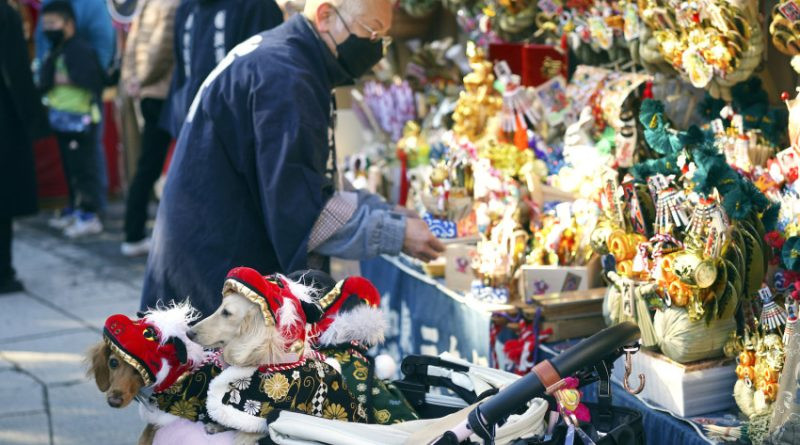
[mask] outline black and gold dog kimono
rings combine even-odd
[[[208,391],[207,410],[212,421],[229,428],[256,433],[268,433],[268,424],[277,418],[281,410],[286,410],[334,420],[357,422],[366,422],[366,413],[364,407],[349,392],[340,374],[326,363],[315,359],[309,359],[292,367],[253,368],[231,367],[224,370],[212,381]]]
[[[335,346],[324,346],[318,351],[327,357],[335,359],[341,366],[341,372],[349,390],[364,407],[367,413],[368,423],[383,424],[391,424],[420,419],[416,412],[406,399],[400,390],[388,381],[382,381],[374,376],[374,362],[367,354],[368,348],[357,343],[345,343]]]
[[[174,384],[164,391],[150,395],[148,400],[150,407],[155,408],[164,413],[193,421],[198,421],[206,423],[212,422],[209,417],[206,409],[207,393],[212,380],[223,371],[219,366],[213,363],[209,363],[194,371],[178,379]]]

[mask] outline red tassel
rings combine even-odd
[[[529,143],[527,135],[527,130],[525,127],[524,123],[520,120],[519,116],[516,116],[515,123],[514,144],[520,151],[524,150],[529,149]]]
[[[405,207],[407,202],[410,185],[407,175],[408,166],[408,162],[407,155],[404,150],[397,150],[397,157],[401,164],[401,170],[400,187],[398,200],[398,204],[403,207]]]

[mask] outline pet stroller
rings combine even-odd
[[[392,425],[367,425],[334,421],[292,412],[283,412],[269,426],[270,436],[260,443],[284,445],[377,445],[426,444],[449,445],[479,441],[486,443],[522,445],[537,444],[563,444],[566,436],[578,433],[574,443],[597,444],[641,445],[645,443],[641,415],[637,412],[612,406],[609,379],[612,363],[623,354],[630,354],[639,337],[639,329],[635,324],[627,322],[601,331],[550,360],[542,362],[529,374],[523,377],[497,370],[475,366],[449,357],[410,356],[403,361],[401,369],[406,377],[396,383],[424,419]],[[582,385],[598,381],[598,403],[591,405],[592,422],[573,429],[562,423],[550,434],[546,435],[545,415],[551,403],[541,397],[559,387],[563,377],[578,375]],[[431,387],[447,388],[455,396],[432,393]]]

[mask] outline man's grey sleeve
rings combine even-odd
[[[313,252],[321,255],[351,260],[361,260],[375,257],[382,254],[393,255],[398,255],[402,250],[405,235],[406,219],[404,215],[386,209],[376,208],[371,208],[367,205],[360,205],[352,217],[331,236],[317,246],[313,248]]]

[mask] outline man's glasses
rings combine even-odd
[[[357,18],[353,17],[353,21],[359,25],[363,28],[369,33],[370,37],[369,36],[370,41],[375,42],[381,39],[383,49],[384,56],[393,41],[392,37],[388,36],[383,36],[378,32],[373,29]],[[346,22],[335,6],[334,10],[342,22],[349,33],[353,34],[349,28]]]

